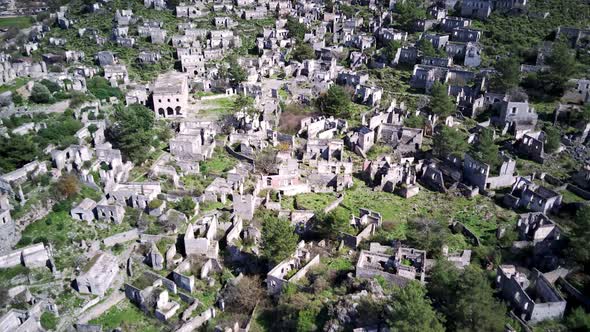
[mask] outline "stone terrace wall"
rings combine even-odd
[[[139,234],[138,229],[132,229],[132,230],[125,232],[119,233],[111,236],[104,239],[103,242],[107,247],[113,246],[116,244],[136,240],[139,238]]]

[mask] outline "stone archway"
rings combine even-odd
[[[174,115],[174,109],[173,111],[172,107],[167,107],[166,110],[168,116],[170,116]]]
[[[165,116],[165,112],[163,108],[159,108],[158,111],[158,115],[161,116]]]
[[[180,106],[177,106],[175,109],[176,115],[182,115],[181,109],[182,110]]]

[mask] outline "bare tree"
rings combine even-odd
[[[223,292],[223,297],[229,311],[238,312],[249,312],[254,309],[254,308],[259,301],[265,297],[265,292],[262,287],[262,283],[259,277],[243,276],[239,282],[235,283],[229,282]]]

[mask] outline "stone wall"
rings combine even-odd
[[[140,305],[144,301],[143,297],[141,293],[143,291],[138,288],[126,283],[124,286],[125,295],[131,302],[137,304],[135,305]]]
[[[46,266],[50,258],[49,253],[42,243],[38,243],[27,247],[12,251],[0,257],[0,268],[7,268],[16,266],[22,264],[27,267],[42,267]]]
[[[108,247],[114,246],[115,244],[122,243],[139,239],[139,234],[138,229],[132,229],[132,230],[125,232],[119,233],[106,238],[103,241],[104,245]]]
[[[75,327],[76,331],[79,332],[102,332],[102,326],[98,325],[88,324],[76,324]]]
[[[172,293],[175,294],[177,293],[177,286],[172,280],[165,278],[164,278],[157,274],[148,270],[143,273],[147,275],[151,278],[154,278],[160,280],[165,288]]]
[[[566,189],[583,198],[587,200],[590,200],[590,191],[587,191],[576,186],[572,184],[567,184],[567,185]]]
[[[177,332],[191,332],[197,329],[210,319],[215,317],[216,313],[215,309],[212,307],[206,310],[202,313],[196,317],[192,319],[175,331]]]
[[[194,291],[195,285],[194,276],[187,276],[179,272],[173,271],[172,273],[172,277],[176,285],[180,288],[192,293],[193,289]]]
[[[8,220],[4,223],[0,223],[0,254],[6,253],[10,251],[14,245],[18,242],[20,238],[20,234],[16,230],[15,224],[12,220]]]
[[[324,213],[328,213],[333,210],[337,208],[342,202],[344,199],[344,193],[341,193],[339,197],[324,208]]]
[[[294,275],[289,279],[290,282],[294,282],[299,280],[305,276],[309,271],[312,268],[320,263],[320,255],[318,254],[312,259],[302,268]]]
[[[239,160],[241,160],[252,164],[254,163],[254,159],[250,157],[239,153],[234,150],[230,147],[226,145],[225,147],[228,153]]]

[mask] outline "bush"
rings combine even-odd
[[[21,106],[24,104],[24,100],[22,96],[18,92],[14,92],[12,96],[12,100],[16,107],[17,106]]]
[[[47,330],[55,330],[57,329],[58,319],[54,314],[48,312],[44,312],[41,316],[40,322],[42,327]]]
[[[41,103],[39,104],[47,103],[51,103],[53,100],[53,98],[50,91],[45,85],[38,83],[36,83],[33,87],[29,100],[35,103]]]
[[[61,90],[61,87],[56,83],[52,81],[45,79],[44,79],[40,81],[41,84],[47,87],[50,92],[53,93]]]
[[[87,81],[87,88],[96,98],[101,100],[108,99],[111,97],[122,98],[123,94],[120,89],[116,88],[110,86],[109,82],[105,78],[96,76],[91,79]]]

